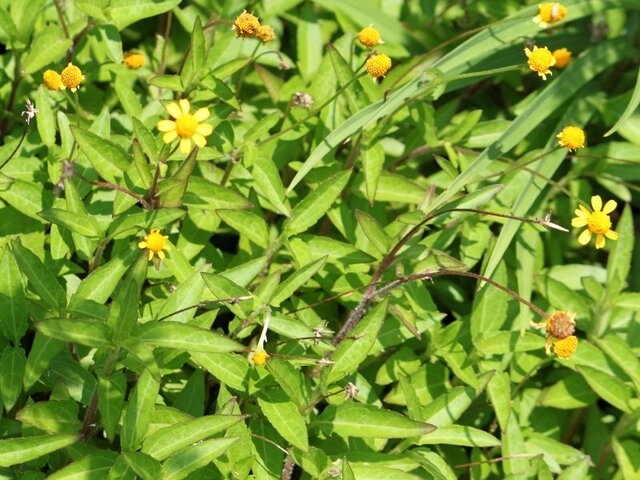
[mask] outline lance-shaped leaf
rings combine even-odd
[[[170,458],[163,464],[162,471],[162,480],[181,480],[188,477],[191,473],[205,466],[223,454],[231,445],[237,441],[240,437],[229,437],[204,441],[194,446],[187,447]]]
[[[27,302],[21,275],[13,253],[10,249],[5,247],[0,258],[0,331],[4,337],[10,339],[17,344],[26,332],[28,327],[27,318]]]
[[[48,337],[67,342],[71,342],[94,347],[112,347],[113,330],[102,321],[90,319],[49,319],[36,323],[36,329]]]
[[[279,390],[273,390],[269,392],[261,394],[258,398],[258,402],[264,414],[267,419],[283,438],[293,445],[303,450],[307,450],[309,445],[308,438],[307,429],[303,418],[295,404],[289,400],[286,394]]]
[[[60,434],[58,435],[47,435],[41,436],[16,438],[0,440],[0,466],[5,467],[22,464],[42,456],[73,444],[80,439],[78,434]]]
[[[324,265],[326,263],[327,257],[325,256],[302,267],[290,276],[278,286],[270,302],[270,305],[277,306],[285,300],[293,295],[296,291],[310,280]]]
[[[101,238],[104,234],[97,221],[94,217],[88,214],[84,214],[79,212],[71,212],[66,210],[55,208],[39,211],[39,215],[47,221],[66,228],[73,232],[88,238]]]
[[[221,353],[237,351],[243,351],[245,346],[229,338],[213,332],[209,330],[177,322],[163,321],[161,322],[151,322],[143,325],[137,328],[135,337],[138,342],[146,343],[159,347],[163,347],[175,349],[182,349],[188,351],[208,353]]]
[[[159,183],[158,188],[158,194],[162,207],[169,208],[174,208],[182,205],[183,198],[188,187],[190,178],[196,162],[199,149],[195,146],[193,149],[177,170],[172,176],[166,178]]]
[[[87,157],[100,176],[109,182],[116,183],[118,179],[122,177],[123,172],[129,165],[130,161],[130,157],[122,147],[110,140],[104,139],[92,132],[75,126],[70,126],[71,130],[81,150]]]

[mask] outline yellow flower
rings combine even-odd
[[[569,336],[563,339],[556,340],[553,344],[554,351],[559,358],[564,359],[568,358],[575,353],[578,344],[578,340],[576,336]]]
[[[256,366],[265,366],[267,359],[271,357],[270,356],[266,351],[262,349],[258,349],[250,354],[249,358],[252,363]]]
[[[257,36],[263,43],[267,43],[275,38],[275,33],[272,27],[265,25],[258,27],[256,34],[256,38]]]
[[[132,51],[125,53],[123,60],[124,65],[129,69],[138,69],[144,65],[144,56],[139,52]]]
[[[617,204],[614,200],[610,200],[603,206],[601,197],[597,195],[591,197],[591,204],[593,208],[593,213],[581,204],[575,211],[576,216],[572,220],[572,227],[587,227],[578,238],[578,242],[582,245],[588,244],[591,238],[592,234],[596,234],[596,241],[595,245],[597,249],[605,247],[605,237],[611,240],[617,240],[620,235],[611,229],[612,225],[609,214],[615,210]]]
[[[48,69],[43,74],[43,82],[45,86],[49,89],[54,91],[58,91],[65,88],[62,82],[60,74],[53,70]]]
[[[548,317],[546,322],[537,323],[531,322],[532,327],[539,329],[544,329],[546,334],[546,341],[545,350],[547,354],[551,354],[551,348],[559,358],[564,359],[568,358],[577,350],[578,339],[573,334],[575,330],[575,314],[562,311],[556,311]]]
[[[392,62],[389,56],[385,54],[375,54],[370,57],[366,62],[366,66],[368,74],[375,79],[385,76],[392,66]]]
[[[556,64],[556,60],[547,47],[539,48],[535,45],[532,52],[529,48],[525,48],[525,53],[528,58],[528,64],[531,70],[537,72],[539,76],[546,80],[546,75],[552,75],[550,68]]]
[[[141,249],[147,249],[148,253],[148,259],[152,260],[155,254],[162,260],[164,260],[165,256],[164,250],[169,251],[170,247],[167,243],[168,236],[164,236],[161,234],[159,229],[151,229],[149,235],[145,236],[144,241],[138,242],[138,247]]]
[[[245,11],[236,18],[233,25],[233,30],[234,28],[237,37],[251,37],[255,36],[257,32],[260,27],[260,23],[257,17],[249,13]]]
[[[567,8],[559,2],[549,2],[545,3],[539,4],[538,14],[533,19],[534,22],[539,24],[541,27],[546,28],[550,24],[560,21],[566,17],[567,13]]]
[[[187,155],[191,150],[191,139],[200,148],[204,147],[206,143],[205,137],[211,134],[213,130],[212,126],[208,124],[202,123],[208,119],[210,115],[208,108],[201,108],[196,110],[194,114],[190,114],[190,102],[186,99],[180,99],[178,103],[174,102],[169,103],[165,107],[167,111],[175,120],[160,120],[157,125],[158,130],[164,133],[163,137],[163,141],[168,144],[173,142],[176,138],[180,137],[180,151]]]
[[[65,67],[61,73],[61,81],[64,86],[68,88],[73,92],[76,92],[79,87],[81,82],[85,79],[85,77],[79,67],[75,66],[70,62],[67,67]]]
[[[359,40],[363,45],[369,47],[373,47],[378,44],[382,43],[380,32],[376,29],[371,26],[362,29],[358,34]]]
[[[558,142],[560,146],[566,147],[570,151],[574,151],[581,148],[584,148],[585,146],[586,137],[584,132],[581,128],[574,126],[567,126],[556,136],[559,140]]]
[[[566,67],[571,60],[571,52],[565,48],[560,49],[553,50],[553,55],[556,60],[556,68],[562,68]]]

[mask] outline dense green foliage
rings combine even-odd
[[[534,22],[538,4],[515,0],[0,0],[1,98],[4,109],[0,123],[0,479],[330,479],[640,479],[640,282],[633,213],[640,205],[640,135],[637,0],[574,0],[566,2],[567,16],[549,27]],[[618,201],[591,231],[609,234],[603,249],[577,240],[581,230],[570,228],[575,209],[597,196]],[[563,356],[552,338],[545,353],[545,333],[530,327],[555,311],[574,312],[578,349]],[[525,48],[570,49],[571,62],[544,80],[528,67]],[[569,124],[585,129],[587,146],[572,152],[558,144],[557,135]],[[366,61],[374,51],[388,55],[394,67],[378,81],[367,75]],[[358,32],[373,24],[384,41],[368,49],[358,41]],[[274,30],[255,31],[252,16],[233,22],[246,9]]]

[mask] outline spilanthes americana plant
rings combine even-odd
[[[0,479],[202,480],[555,479],[623,480],[639,478],[640,338],[637,226],[640,93],[637,21],[640,2],[629,0],[516,1],[194,0],[29,1],[0,3],[1,85],[0,97]]]

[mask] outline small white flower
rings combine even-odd
[[[26,111],[21,112],[21,115],[25,116],[25,120],[27,124],[30,124],[30,122],[35,116],[39,111],[31,101],[31,100],[27,98],[25,104]]]

